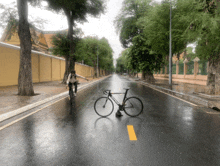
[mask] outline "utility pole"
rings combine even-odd
[[[170,35],[169,50],[169,85],[172,85],[172,39],[171,36],[172,38],[171,33],[172,23],[171,25],[172,21],[172,11],[171,0],[170,1]]]
[[[98,44],[97,47],[97,78],[99,76],[98,67]]]

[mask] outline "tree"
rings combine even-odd
[[[18,81],[18,95],[26,96],[34,95],[33,85],[32,78],[31,58],[31,48],[32,44],[31,41],[31,37],[28,19],[28,0],[17,0],[18,14],[19,18],[18,29],[18,33],[20,41],[20,63]],[[33,5],[39,5],[39,2],[41,1],[35,0],[36,1],[30,0],[29,0],[32,4]]]
[[[138,26],[137,21],[139,18],[143,16],[143,14],[151,8],[150,4],[151,0],[125,0],[123,1],[123,5],[121,11],[121,12],[116,18],[114,22],[117,30],[120,34],[120,41],[122,45],[124,48],[128,48],[132,42],[133,37],[134,37],[141,33],[142,31],[142,30],[140,26]]]
[[[146,37],[143,33],[142,35],[135,36],[133,40],[133,44],[130,48],[129,54],[130,58],[130,63],[132,64],[132,68],[138,71],[142,71],[142,79],[148,79],[146,80],[150,82],[154,81],[153,72],[155,70],[159,70],[164,62],[163,55],[152,51],[151,45],[148,44]]]
[[[18,31],[18,35],[20,40],[20,64],[19,68],[18,85],[18,95],[26,96],[30,96],[35,94],[34,93],[32,78],[31,57],[31,48],[32,44],[31,41],[30,26],[28,20],[28,3],[29,1],[32,6],[39,6],[40,4],[40,0],[17,0],[17,5],[13,4],[13,7],[9,7],[1,5],[0,3],[0,8],[4,10],[1,16],[1,27],[3,28],[7,27],[5,31],[11,31],[11,36],[14,32]],[[18,17],[18,22],[17,19],[17,15]],[[17,6],[17,11],[16,9]],[[7,24],[8,26],[5,25]]]
[[[86,17],[88,13],[89,14],[93,16],[97,16],[101,13],[103,13],[105,8],[104,3],[102,0],[45,0],[47,1],[49,6],[48,9],[53,10],[57,12],[62,12],[66,14],[68,25],[68,38],[70,41],[70,56],[67,70],[64,75],[65,80],[67,80],[68,75],[71,70],[75,68],[75,62],[76,58],[74,52],[75,47],[73,39],[73,27],[75,24],[75,22],[82,22],[86,21]]]
[[[220,10],[219,5],[219,0],[216,1],[212,0],[195,0],[191,1],[187,0],[177,1],[181,7],[186,11],[181,15],[180,20],[186,20],[188,24],[188,28],[186,30],[184,35],[186,36],[189,41],[197,41],[196,51],[196,55],[202,60],[208,60],[209,64],[208,71],[207,85],[209,89],[209,94],[214,94],[220,90],[220,84],[218,80],[220,79],[220,73],[218,69],[220,68],[220,36],[219,29],[220,27],[219,22],[220,16],[219,12]]]
[[[70,61],[69,62],[70,56],[70,40],[69,40],[67,32],[62,32],[64,33],[58,33],[50,38],[52,39],[52,43],[53,47],[51,49],[52,53],[55,55],[61,56],[65,58],[65,64],[66,62],[65,68],[65,72],[67,72]],[[73,40],[74,45],[76,45],[81,39],[82,31],[81,29],[77,29],[74,31]],[[63,79],[63,83],[67,82],[66,81],[64,76]],[[76,59],[77,61],[77,56]],[[75,53],[75,50],[74,51]]]
[[[96,77],[97,75],[97,57],[99,65],[98,63],[99,68],[110,71],[113,71],[113,54],[112,56],[113,51],[108,42],[107,39],[103,38],[99,40],[97,37],[87,37],[83,39],[76,45],[76,57],[80,59],[78,60],[84,60],[85,65],[86,64],[94,67],[95,75]]]

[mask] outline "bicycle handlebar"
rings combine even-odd
[[[102,92],[106,95],[108,94],[108,91],[110,92],[112,90],[110,90],[106,90]]]

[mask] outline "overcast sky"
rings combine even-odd
[[[97,18],[88,17],[88,22],[87,22],[83,24],[78,24],[78,27],[82,28],[83,32],[84,32],[85,36],[93,35],[96,36],[96,35],[100,38],[104,37],[107,38],[114,52],[114,59],[118,58],[119,55],[123,50],[120,43],[119,38],[116,32],[113,22],[116,16],[117,16],[121,9],[123,0],[107,0],[107,9],[105,14],[100,16],[101,17]],[[29,6],[29,18],[43,18],[48,21],[47,22],[42,29],[42,30],[49,31],[53,31],[66,29],[68,28],[67,23],[66,17],[55,14],[51,12],[38,9]],[[1,5],[2,4],[9,4],[13,2],[16,2],[16,0],[0,0]],[[0,29],[0,36],[2,36],[3,31],[4,30]],[[159,2],[162,0],[154,0]]]

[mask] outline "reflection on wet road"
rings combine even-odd
[[[218,115],[207,114],[204,110],[205,108],[196,107],[172,97],[131,81],[126,78],[116,75],[114,75],[99,83],[79,92],[71,108],[68,97],[10,126],[0,131],[0,165],[19,165],[23,166],[28,165],[60,165],[93,166],[122,166],[169,165],[206,165],[212,166],[220,165],[220,119]],[[143,101],[144,107],[144,113],[134,118],[128,116],[122,112],[123,116],[120,119],[115,116],[117,109],[116,105],[113,113],[108,118],[100,118],[94,111],[94,103],[97,98],[103,96],[103,90],[110,89],[114,92],[124,92],[124,88],[130,88],[128,96],[137,96]],[[137,141],[130,141],[126,127],[132,125],[136,135]],[[121,102],[124,95],[115,95],[115,98]]]

